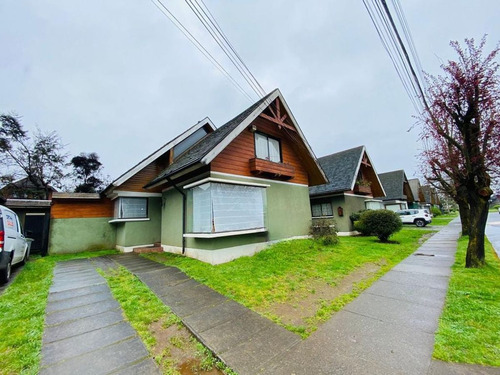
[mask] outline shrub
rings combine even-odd
[[[333,245],[338,243],[338,238],[337,233],[335,227],[335,223],[333,220],[323,219],[315,219],[312,223],[310,230],[310,234],[314,240],[320,241],[324,245]]]
[[[441,210],[439,208],[435,207],[431,207],[431,214],[435,217],[436,217],[442,214]]]
[[[357,222],[356,229],[365,235],[373,235],[378,237],[381,242],[387,242],[391,235],[399,231],[402,227],[402,223],[399,217],[395,212],[389,210],[385,210],[371,210],[364,212],[361,216],[359,221]]]
[[[363,213],[367,211],[368,210],[364,209],[357,212],[352,213],[349,217],[352,222],[353,223],[358,222],[360,218]]]

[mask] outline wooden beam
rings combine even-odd
[[[262,112],[259,116],[272,122],[278,125],[286,128],[292,131],[296,132],[296,129],[289,125],[273,117],[267,115],[263,113]]]
[[[276,115],[277,119],[280,119],[281,115],[280,114],[280,103],[278,98],[277,97],[275,101],[276,103],[276,107],[277,113]]]

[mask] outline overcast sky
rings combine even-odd
[[[108,174],[114,179],[185,129],[207,116],[219,127],[251,104],[222,74],[207,61],[149,0],[70,1],[50,0],[1,0],[0,9],[0,113],[18,113],[26,129],[54,130],[59,133],[70,155],[86,152],[98,152]],[[418,175],[418,128],[408,132],[414,121],[415,111],[379,39],[361,0],[339,1],[250,1],[204,0],[231,41],[266,91],[280,89],[317,157],[360,145],[366,146],[378,173],[404,168],[409,179]],[[479,39],[487,33],[489,51],[500,39],[500,4],[498,0],[401,0],[424,70],[438,74],[440,63],[454,57],[448,41],[472,37]],[[231,67],[184,2],[162,0],[227,68]],[[243,83],[232,68],[232,75]]]

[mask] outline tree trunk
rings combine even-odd
[[[485,249],[484,245],[485,239],[485,230],[488,214],[488,210],[489,206],[487,198],[476,193],[469,194],[470,199],[469,232],[469,239],[466,257],[466,268],[473,268],[482,267],[485,263]]]
[[[462,231],[462,236],[470,235],[469,234],[469,227],[470,213],[469,204],[465,201],[458,201],[457,203],[459,207],[459,212],[461,221]]]

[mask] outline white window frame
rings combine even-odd
[[[281,141],[278,139],[263,133],[255,132],[254,134],[255,156],[257,158],[266,160],[277,163],[282,163],[282,150]],[[259,155],[259,149],[257,145],[257,137],[261,137],[266,139],[267,150],[265,155]],[[271,144],[270,140],[276,142],[278,146],[278,158],[272,158],[271,153]]]
[[[148,219],[149,211],[148,207],[149,201],[147,197],[118,197],[115,202],[115,219],[132,221],[133,220],[141,220]],[[144,215],[136,216],[125,216],[123,211],[125,202],[132,200],[140,200],[145,201],[145,210]]]
[[[334,216],[333,211],[333,206],[331,202],[323,202],[319,203],[312,203],[311,205],[311,209],[312,217],[315,218],[328,217],[332,217]],[[320,206],[321,215],[314,215],[314,206]],[[328,206],[329,206],[331,210],[331,214],[328,214],[328,212],[324,212],[328,210],[323,210]]]
[[[265,185],[261,186],[225,183],[226,182],[213,182],[212,181],[202,184],[198,184],[189,189],[191,200],[192,209],[191,228],[190,233],[185,234],[185,237],[190,237],[209,238],[261,232],[267,231],[266,224],[266,202]],[[234,199],[234,203],[226,204],[226,200]],[[248,220],[248,225],[245,225],[245,220]],[[252,207],[252,202],[257,205]],[[237,196],[241,193],[241,198]],[[234,207],[238,207],[235,211]]]

